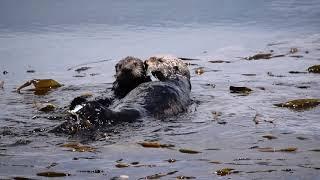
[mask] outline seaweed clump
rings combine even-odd
[[[306,110],[312,108],[313,108],[320,104],[320,99],[298,99],[290,101],[284,103],[274,104],[275,106],[280,107],[284,107],[289,108],[295,110]]]

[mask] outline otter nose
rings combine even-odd
[[[125,68],[121,71],[124,73],[131,73],[132,71],[133,70],[129,68]]]

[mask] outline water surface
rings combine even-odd
[[[320,63],[320,36],[319,31],[320,3],[316,0],[301,1],[295,0],[286,1],[274,0],[265,1],[205,0],[200,1],[190,0],[151,1],[147,0],[115,1],[59,1],[33,0],[29,1],[3,0],[0,4],[0,70],[9,72],[0,75],[0,79],[5,81],[4,89],[0,89],[0,178],[10,178],[19,176],[40,179],[36,174],[45,171],[56,171],[70,173],[69,179],[76,179],[80,177],[106,179],[121,175],[128,175],[132,180],[159,173],[177,172],[163,179],[173,179],[178,176],[193,176],[199,179],[210,179],[219,177],[213,172],[222,168],[232,168],[240,172],[224,177],[238,179],[273,179],[277,178],[288,179],[319,179],[320,158],[318,153],[310,150],[320,148],[319,129],[320,107],[301,112],[276,107],[272,104],[298,98],[319,98],[320,83],[318,74],[290,74],[289,71],[304,71],[310,66]],[[196,58],[201,60],[191,61],[192,83],[192,97],[197,103],[191,106],[189,112],[167,120],[143,119],[142,122],[117,127],[120,133],[108,134],[109,138],[87,143],[97,148],[97,152],[71,152],[59,146],[74,139],[55,135],[45,132],[62,122],[33,116],[49,116],[35,109],[34,103],[51,102],[61,107],[65,106],[76,96],[89,92],[97,96],[110,87],[113,81],[114,67],[117,61],[129,55],[145,59],[155,54],[172,54],[182,57]],[[14,92],[15,88],[26,81],[35,78],[52,78],[64,84],[64,86],[43,96],[34,95],[32,91],[23,91],[22,95]],[[277,54],[287,54],[291,48],[298,48],[296,55],[302,55],[302,58],[286,57],[255,61],[248,61],[238,58],[272,50]],[[145,140],[153,140],[176,145],[174,149],[154,149],[144,148],[136,143]],[[273,153],[259,152],[256,146],[277,148],[298,147],[297,153],[277,152]],[[247,96],[240,96],[229,92],[229,85],[250,87],[254,92]],[[119,159],[126,163],[137,162],[150,166],[120,168],[114,167]],[[73,70],[83,63],[93,68],[79,74],[86,77],[75,77],[78,73]],[[184,154],[179,152],[178,148],[188,148],[198,150],[200,154]],[[194,74],[194,70],[199,67],[205,67],[206,72],[201,75]],[[208,60],[224,60],[232,63],[212,64]],[[278,139],[269,140],[262,137],[267,134],[273,134]],[[166,162],[171,158],[177,159],[175,163]],[[257,114],[258,124],[252,122]],[[271,73],[279,77],[270,77],[267,72]],[[27,73],[26,70],[35,70],[35,73]],[[209,163],[218,160],[221,164]],[[298,86],[308,86],[304,90]],[[248,73],[256,76],[243,76]],[[214,88],[206,84],[214,84]]]

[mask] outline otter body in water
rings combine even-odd
[[[75,112],[73,110],[73,117],[54,129],[53,132],[61,132],[69,134],[74,134],[83,130],[96,131],[109,125],[121,122],[131,122],[139,118],[147,116],[152,116],[158,118],[162,118],[172,116],[185,111],[190,103],[190,93],[191,89],[190,82],[190,74],[186,65],[181,60],[177,59],[176,60],[160,58],[153,58],[152,61],[147,60],[145,63],[151,73],[158,75],[155,77],[161,77],[159,81],[154,81],[142,83],[128,93],[125,97],[114,102],[111,106],[107,107],[96,101],[89,101],[78,106]],[[160,65],[165,63],[165,65],[161,66]]]

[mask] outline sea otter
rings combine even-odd
[[[142,83],[132,90],[123,98],[115,101],[113,104],[107,107],[97,101],[89,101],[77,106],[74,110],[71,111],[72,116],[69,117],[67,121],[55,128],[52,132],[72,134],[83,131],[95,131],[110,125],[122,122],[132,122],[142,117],[151,116],[157,118],[163,118],[176,115],[187,110],[187,108],[190,103],[190,93],[191,89],[190,78],[190,73],[186,64],[183,63],[181,59],[176,59],[160,57],[153,57],[145,61],[145,65],[151,73],[155,75],[160,81],[154,81]]]
[[[120,99],[127,95],[131,90],[135,88],[142,83],[151,81],[151,80],[150,76],[147,76],[147,72],[144,63],[141,59],[132,56],[128,56],[125,58],[120,60],[115,66],[115,72],[116,70],[115,79],[117,79],[113,82],[112,91],[106,96],[108,97],[98,97],[94,100],[97,101],[106,107],[107,107],[112,104],[112,102],[116,100],[116,99]],[[76,106],[86,102],[88,100],[83,97],[77,97],[71,101],[69,108],[71,110],[75,108]]]

